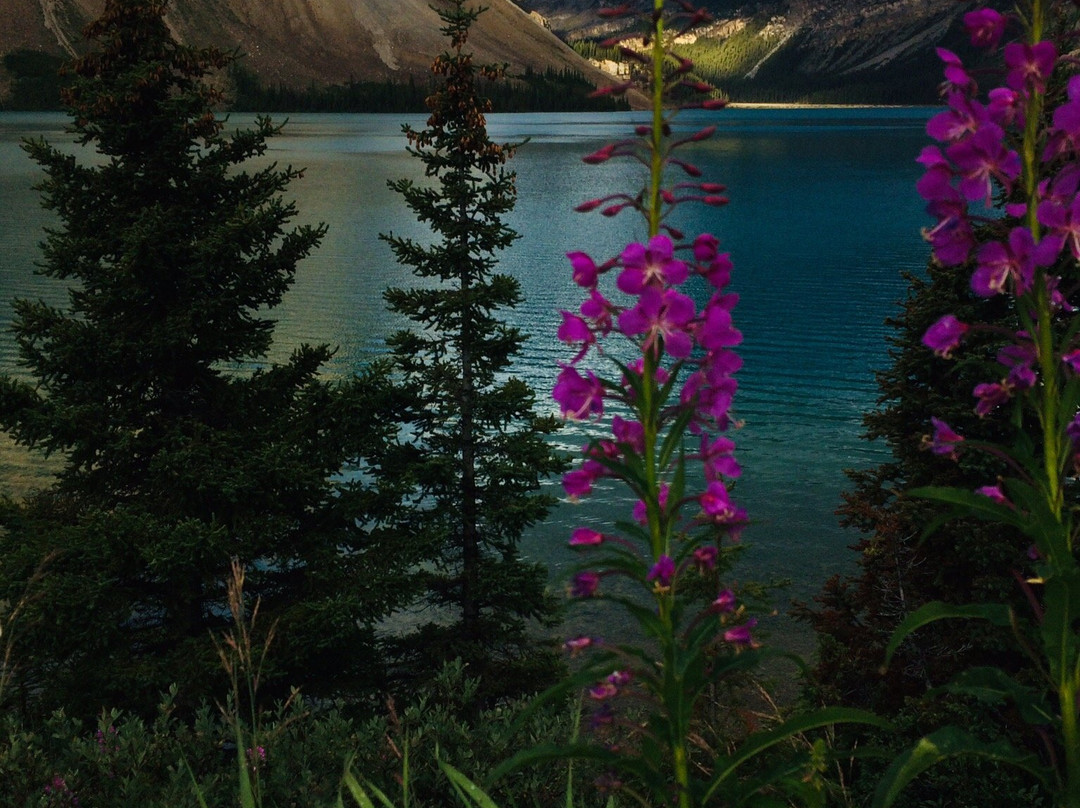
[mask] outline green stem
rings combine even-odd
[[[650,238],[658,234],[662,217],[661,191],[665,161],[664,78],[663,71],[665,58],[663,14],[664,0],[655,0],[652,35],[652,79],[651,83],[652,123],[650,142],[650,163],[648,225]],[[655,394],[655,377],[658,355],[654,349],[644,354],[642,417],[645,443],[644,452],[649,530],[654,560],[669,552],[667,530],[659,499],[659,471],[656,467],[656,445],[659,435],[659,414]],[[693,808],[690,788],[690,769],[687,741],[688,727],[684,726],[684,711],[681,704],[682,688],[676,681],[671,687],[665,682],[664,699],[674,698],[677,703],[665,703],[670,732],[669,741],[679,808]],[[655,593],[659,616],[664,627],[663,650],[665,662],[664,679],[676,676],[676,639],[672,611],[674,594],[670,591]]]
[[[663,42],[664,29],[662,15],[665,0],[654,0],[654,17],[652,47],[652,115],[651,148],[648,222],[650,238],[658,234],[661,217],[661,187],[664,163],[664,108],[663,97],[664,89],[663,68],[665,56]]]
[[[1059,688],[1059,702],[1061,711],[1062,731],[1065,759],[1065,790],[1062,803],[1067,808],[1080,808],[1080,733],[1077,722],[1077,695],[1075,677],[1063,683]]]

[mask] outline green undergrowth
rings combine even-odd
[[[536,712],[518,733],[510,729],[525,703],[515,701],[471,716],[470,709],[477,685],[460,663],[447,665],[428,692],[409,701],[373,706],[365,713],[341,704],[316,705],[300,699],[262,716],[258,745],[244,752],[264,807],[327,808],[336,802],[347,759],[354,774],[401,803],[403,760],[408,758],[409,807],[447,806],[449,789],[437,761],[447,761],[479,782],[519,747],[571,735],[573,711],[561,705]],[[75,720],[58,711],[38,726],[27,726],[10,712],[0,722],[0,790],[5,808],[195,808],[203,800],[212,808],[237,804],[236,732],[216,705],[205,705],[192,716],[182,716],[174,706],[175,691],[163,696],[157,717],[150,721],[116,711],[102,713],[95,725]],[[524,770],[500,781],[489,792],[500,807],[561,805],[566,798],[567,764],[553,763]],[[574,777],[583,783],[597,775],[579,764]]]

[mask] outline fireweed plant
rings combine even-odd
[[[1011,714],[1031,727],[1042,751],[1017,750],[1003,740],[989,745],[952,727],[937,730],[895,761],[877,790],[876,805],[890,805],[907,782],[942,757],[972,753],[1019,766],[1035,777],[1054,797],[1056,807],[1080,808],[1080,568],[1076,556],[1076,477],[1080,468],[1080,322],[1075,305],[1080,239],[1080,85],[1075,56],[1076,4],[1029,0],[1009,15],[983,7],[964,16],[973,43],[1003,61],[1002,84],[982,94],[974,76],[954,53],[939,51],[946,67],[943,94],[948,108],[930,120],[927,133],[942,145],[928,146],[918,158],[927,171],[917,186],[937,222],[926,234],[938,263],[972,270],[971,288],[977,297],[1008,300],[1017,328],[1001,335],[1005,344],[996,355],[1003,374],[974,387],[975,411],[983,417],[1010,417],[1014,439],[1008,446],[970,441],[936,418],[926,446],[946,458],[974,450],[988,452],[1008,465],[1009,473],[973,491],[929,487],[911,493],[953,505],[955,514],[972,515],[1018,529],[1032,542],[1027,558],[1017,558],[1015,576],[1030,605],[1030,631],[1004,603],[957,606],[931,602],[908,617],[891,640],[889,656],[912,631],[934,620],[952,617],[981,618],[1010,629],[1031,662],[1038,679],[1025,682],[997,668],[970,668],[948,688],[996,704],[1012,703]],[[926,331],[923,342],[939,356],[950,358],[969,333],[990,327],[945,315]]]
[[[640,162],[648,173],[644,189],[586,201],[576,210],[612,216],[632,209],[647,221],[647,239],[630,243],[616,256],[599,260],[580,250],[568,253],[572,277],[585,296],[578,312],[562,311],[558,337],[576,352],[562,365],[552,394],[565,419],[599,421],[610,414],[610,434],[587,443],[580,463],[562,478],[570,499],[588,497],[599,480],[627,486],[637,504],[608,530],[579,526],[568,541],[584,558],[569,587],[572,599],[603,599],[624,612],[639,639],[619,644],[589,635],[571,638],[565,645],[581,666],[555,693],[583,687],[587,739],[570,747],[538,747],[516,756],[509,766],[544,757],[588,757],[607,771],[596,784],[634,803],[650,806],[747,805],[778,792],[816,804],[824,799],[816,769],[823,749],[804,740],[798,752],[782,751],[767,774],[747,765],[761,753],[810,729],[840,720],[874,721],[866,713],[836,709],[801,715],[775,728],[715,748],[699,719],[710,692],[752,669],[766,652],[753,637],[755,624],[736,594],[719,582],[723,553],[748,522],[748,515],[732,496],[732,481],[739,477],[731,407],[741,360],[734,350],[743,339],[732,319],[738,296],[727,291],[733,264],[713,234],[686,235],[671,222],[672,211],[690,201],[720,208],[727,202],[722,184],[701,180],[701,170],[677,156],[681,147],[709,139],[713,125],[687,135],[674,134],[677,101],[711,110],[724,104],[707,96],[712,88],[693,78],[691,62],[670,53],[668,31],[680,25],[685,31],[709,18],[686,3],[673,15],[657,0],[645,16],[645,36],[611,40],[646,78],[652,118],[635,128],[635,137],[604,146],[583,159],[591,165],[622,157]],[[685,287],[692,282],[710,290],[700,309]],[[604,12],[609,16],[632,13],[624,6]],[[632,81],[600,92],[626,92]],[[667,182],[669,168],[680,176]]]

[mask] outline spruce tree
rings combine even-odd
[[[232,60],[219,52],[181,46],[170,36],[161,0],[107,0],[102,16],[85,30],[95,49],[73,65],[74,83],[67,94],[72,132],[85,150],[75,155],[40,140],[25,147],[44,172],[43,203],[60,221],[45,237],[40,272],[71,283],[69,304],[59,309],[34,300],[17,300],[14,332],[31,382],[9,376],[0,381],[0,424],[21,444],[63,458],[57,482],[22,507],[7,506],[0,548],[0,600],[22,606],[12,634],[11,695],[34,711],[55,708],[92,715],[106,705],[150,711],[170,683],[178,683],[180,703],[195,704],[223,681],[210,635],[227,623],[225,587],[231,557],[247,566],[247,595],[261,599],[261,625],[279,624],[262,686],[269,696],[292,684],[332,695],[376,680],[373,624],[392,607],[398,589],[379,577],[399,562],[356,526],[369,520],[370,491],[337,480],[347,460],[362,462],[368,442],[382,439],[371,418],[384,391],[374,370],[351,383],[331,384],[318,375],[331,350],[302,346],[282,365],[267,362],[275,322],[266,316],[291,286],[297,264],[319,244],[324,228],[290,225],[297,212],[281,195],[300,171],[265,164],[251,171],[244,164],[263,155],[277,129],[267,118],[231,135],[213,111],[222,98],[211,82]]]
[[[410,400],[401,417],[404,438],[388,449],[380,465],[404,493],[398,527],[403,535],[421,543],[424,560],[415,573],[419,596],[413,608],[431,616],[420,628],[395,643],[403,676],[422,677],[441,661],[461,657],[480,678],[486,698],[538,687],[554,668],[549,646],[530,636],[530,625],[544,625],[555,615],[552,599],[545,593],[546,571],[521,557],[518,546],[523,530],[543,517],[552,500],[537,493],[541,478],[562,468],[544,436],[556,429],[556,420],[535,414],[533,393],[523,381],[510,375],[511,363],[525,339],[520,331],[499,319],[498,312],[521,301],[520,285],[510,276],[496,272],[497,255],[518,237],[503,219],[515,203],[515,175],[504,166],[515,147],[490,141],[484,117],[491,105],[478,95],[477,78],[497,79],[500,69],[475,65],[465,47],[470,26],[481,11],[466,9],[462,0],[453,0],[439,13],[451,47],[432,64],[441,84],[427,102],[431,114],[423,131],[405,127],[410,153],[423,162],[428,182],[394,181],[390,185],[435,236],[430,245],[388,234],[384,236],[399,262],[411,267],[420,284],[414,289],[390,288],[384,295],[391,311],[408,316],[415,328],[396,332],[389,340],[399,384]]]

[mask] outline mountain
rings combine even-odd
[[[940,45],[970,56],[960,19],[973,4],[946,0],[696,0],[712,13],[714,21],[680,38],[683,55],[693,58],[700,74],[715,83],[736,100],[859,101],[889,103],[934,103],[941,72],[934,48]],[[598,40],[623,32],[620,20],[601,20],[597,15],[601,0],[520,0],[524,9],[539,14],[549,28],[567,40]]]
[[[255,73],[263,83],[303,88],[311,84],[343,83],[352,79],[373,81],[400,80],[427,75],[432,59],[447,46],[439,30],[441,23],[428,0],[171,0],[166,18],[178,39],[192,45],[214,45],[230,51],[238,47],[245,56],[245,67]],[[470,45],[478,61],[507,64],[511,73],[573,70],[581,73],[593,84],[609,83],[611,79],[592,67],[538,21],[509,0],[483,0],[489,10],[481,16],[470,35]],[[11,53],[33,51],[69,59],[82,47],[81,27],[100,13],[105,0],[0,0],[0,54],[11,69]]]
[[[694,61],[699,75],[717,85],[734,100],[905,103],[934,103],[941,70],[933,48],[939,45],[966,52],[959,19],[971,4],[944,0],[696,0],[711,11],[715,21],[679,37],[679,48]],[[399,81],[426,76],[432,58],[446,47],[430,0],[172,0],[166,17],[180,41],[237,49],[246,55],[244,65],[263,85],[295,88],[360,81]],[[611,77],[596,69],[610,54],[596,52],[595,43],[618,31],[619,22],[600,18],[596,11],[615,0],[517,0],[482,0],[489,10],[480,17],[469,42],[478,60],[508,64],[511,73],[577,70],[593,85],[609,84]],[[25,92],[44,54],[67,59],[82,46],[80,28],[100,11],[105,0],[0,0],[0,74],[0,99],[17,76]],[[567,46],[568,41],[595,58],[592,65]]]

